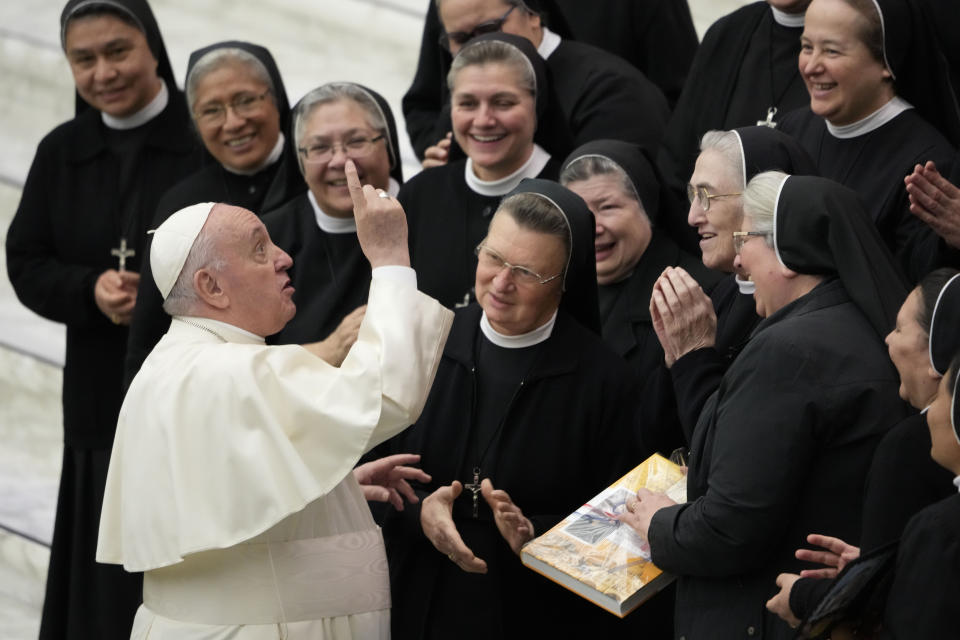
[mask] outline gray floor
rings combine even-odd
[[[62,326],[43,320],[22,307],[14,297],[6,276],[4,255],[0,259],[0,334],[0,490],[0,636],[5,640],[25,640],[37,636],[62,450],[60,395],[64,337]],[[321,82],[348,78],[383,92],[399,116],[399,101],[413,75],[426,0],[273,0],[268,4],[241,0],[151,0],[181,83],[189,50],[222,39],[244,39],[267,46],[278,60],[292,102]],[[4,239],[38,140],[55,125],[71,116],[73,101],[72,81],[57,40],[58,18],[63,2],[38,1],[26,3],[4,3],[0,8],[0,132],[4,153],[0,155],[0,240]],[[735,0],[689,0],[700,35],[714,19],[746,2]],[[416,163],[405,135],[401,135],[406,176],[416,172]]]

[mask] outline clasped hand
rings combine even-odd
[[[475,556],[471,549],[467,547],[457,529],[452,516],[453,503],[462,492],[464,486],[458,481],[454,481],[451,485],[441,487],[424,499],[421,509],[421,525],[425,534],[437,550],[444,554],[464,571],[474,573],[486,573],[487,565],[485,561]],[[481,494],[492,510],[497,528],[514,552],[519,555],[522,546],[534,536],[534,527],[505,491],[495,489],[489,479],[484,479],[481,484]]]
[[[110,319],[114,324],[129,325],[137,299],[137,293],[140,277],[138,273],[129,271],[120,271],[109,269],[101,274],[96,281],[94,289],[95,302],[100,311]]]
[[[653,287],[649,309],[653,326],[664,351],[666,367],[671,367],[676,360],[694,350],[713,346],[715,344],[717,319],[711,300],[703,291],[697,282],[681,267],[667,267]]]

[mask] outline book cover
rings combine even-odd
[[[624,512],[626,498],[642,487],[665,494],[678,503],[686,502],[686,477],[682,468],[658,454],[654,454],[545,533],[525,544],[520,556],[525,565],[618,616],[623,617],[672,581],[673,577],[664,573],[652,563],[648,541],[615,517]]]

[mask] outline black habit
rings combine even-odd
[[[442,166],[424,170],[403,185],[397,198],[407,214],[411,263],[418,275],[418,289],[449,307],[465,304],[475,297],[473,290],[477,261],[473,250],[486,235],[489,223],[503,196],[488,196],[477,193],[468,186],[465,178],[466,160],[462,159]],[[535,178],[557,179],[559,171],[559,163],[551,158]]]
[[[717,20],[706,32],[692,64],[686,83],[667,126],[658,158],[658,164],[671,189],[682,196],[698,155],[700,138],[709,130],[726,130],[755,124],[765,119],[771,106],[777,109],[776,122],[785,113],[810,102],[797,67],[802,27],[785,27],[775,22],[770,5],[761,1],[747,5]],[[685,220],[665,221],[672,233],[685,237]]]
[[[481,477],[489,477],[496,488],[505,490],[534,525],[539,536],[639,461],[640,453],[630,446],[636,417],[636,379],[625,363],[594,335],[561,310],[550,338],[538,345],[515,351],[536,350],[526,371],[496,372],[522,376],[509,394],[494,396],[508,402],[498,407],[476,396],[482,372],[477,371],[477,348],[486,341],[479,329],[481,309],[474,304],[457,312],[434,385],[419,421],[392,443],[393,450],[422,454],[421,467],[433,476],[430,483],[416,488],[421,498],[454,480],[471,483],[478,450],[493,442],[483,459]],[[488,563],[487,575],[466,574],[433,547],[421,530],[419,505],[408,504],[403,512],[389,511],[384,530],[390,564],[393,605],[392,616],[393,638],[495,638],[572,637],[576,628],[584,632],[608,626],[626,629],[616,618],[521,565],[494,525],[492,513],[481,497],[479,519],[473,519],[470,492],[465,490],[454,504],[454,520],[467,546]],[[502,428],[486,441],[476,438],[477,418],[492,411],[502,416]]]
[[[145,1],[125,0],[117,3],[142,25],[169,95],[167,106],[157,117],[134,129],[111,130],[102,122],[101,113],[78,100],[77,116],[48,133],[39,144],[6,238],[7,270],[15,292],[24,305],[41,316],[66,325],[66,353],[63,378],[64,453],[40,638],[128,638],[135,612],[141,600],[141,574],[128,574],[120,567],[97,564],[95,558],[101,502],[122,395],[123,366],[128,328],[114,324],[97,307],[94,296],[95,281],[105,271],[118,268],[118,259],[111,254],[123,237],[136,253],[126,260],[126,269],[137,273],[142,266],[150,212],[163,191],[199,166],[200,157],[181,93],[177,90],[157,24]],[[61,20],[63,26],[78,4],[75,0],[66,5]]]
[[[243,42],[229,41],[202,48],[192,53],[188,65],[187,78],[197,61],[210,51],[221,48],[239,48],[253,55],[264,64],[273,82],[281,129],[286,138],[283,152],[278,160],[252,175],[243,175],[231,172],[209,157],[207,165],[175,185],[167,191],[157,205],[151,228],[156,228],[172,214],[184,207],[201,202],[218,202],[241,207],[260,215],[283,204],[307,189],[299,170],[293,148],[290,109],[282,79],[269,51],[262,47]],[[148,259],[143,265],[138,301],[131,326],[124,373],[124,389],[128,386],[149,353],[169,328],[170,318],[162,309],[163,300],[153,278]],[[144,251],[149,251],[149,241]]]
[[[667,102],[659,88],[640,71],[619,57],[591,45],[565,39],[545,61],[551,86],[556,98],[562,122],[540,123],[536,140],[546,150],[561,158],[577,146],[591,140],[603,138],[620,139],[641,144],[652,150],[659,143],[670,112]],[[413,148],[421,159],[427,147],[435,144],[451,130],[449,106],[450,98],[446,81],[452,57],[437,44],[442,28],[437,17],[435,3],[431,0],[427,15],[417,72],[412,85],[403,98],[402,107]],[[458,146],[453,157],[463,157]]]

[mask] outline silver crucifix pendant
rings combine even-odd
[[[759,126],[765,126],[771,128],[776,128],[777,124],[773,119],[777,111],[777,107],[769,107],[767,113],[766,120],[758,120],[756,124]]]
[[[479,495],[481,490],[480,477],[480,467],[474,467],[473,472],[473,482],[469,484],[464,485],[464,488],[472,492],[472,496],[473,518],[478,518]]]

